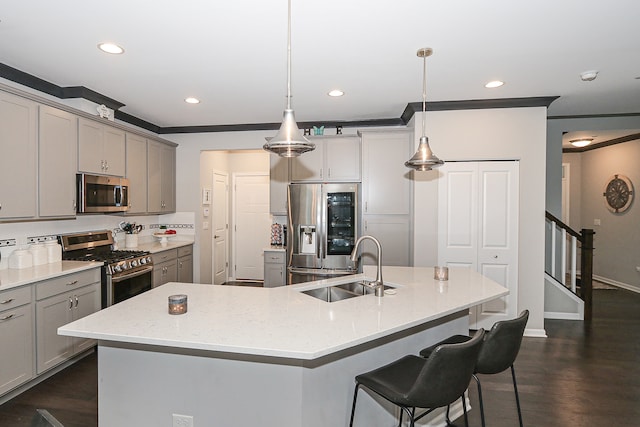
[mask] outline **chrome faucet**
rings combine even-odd
[[[377,267],[376,278],[374,282],[369,285],[375,287],[375,295],[378,297],[384,297],[384,286],[382,276],[381,260],[382,256],[382,250],[380,242],[373,236],[366,235],[360,237],[356,242],[353,250],[351,254],[351,260],[355,262],[357,258],[357,252],[360,245],[362,241],[367,239],[371,240],[376,244],[377,250]]]

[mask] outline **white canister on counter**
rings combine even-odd
[[[47,251],[47,255],[48,263],[54,263],[62,261],[62,249],[60,244],[55,241],[49,241],[45,243],[45,247]]]
[[[29,252],[31,253],[32,257],[33,266],[42,265],[48,263],[48,257],[47,250],[44,244],[39,243],[35,243],[30,245]]]
[[[13,251],[9,258],[9,268],[16,269],[20,269],[32,267],[33,263],[33,258],[31,253],[27,249],[21,248]]]

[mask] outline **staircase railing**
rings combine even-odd
[[[550,235],[546,243],[547,254],[546,259],[546,272],[578,296],[584,301],[584,320],[591,320],[592,314],[592,302],[593,250],[593,237],[595,233],[593,229],[583,229],[579,232],[574,230],[550,213],[546,212],[547,223],[550,227]],[[578,250],[580,254],[580,261],[579,280],[577,266]]]

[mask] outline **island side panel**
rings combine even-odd
[[[194,417],[194,425],[239,426],[319,427],[348,425],[355,375],[381,366],[407,354],[416,354],[420,349],[452,334],[468,333],[468,318],[465,311],[395,334],[389,337],[315,360],[308,361],[228,354],[102,342],[99,348],[99,426],[104,427],[126,425],[147,426],[172,425],[172,414],[190,415]],[[368,394],[360,392],[356,426],[394,425],[395,413],[393,408],[385,402],[375,403]],[[432,425],[427,422],[418,425]]]

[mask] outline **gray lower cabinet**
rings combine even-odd
[[[193,249],[191,245],[190,246],[182,247],[178,248],[178,276],[177,281],[183,283],[193,283]]]
[[[30,285],[0,293],[0,344],[0,360],[2,360],[0,370],[0,395],[9,391],[28,381],[34,377],[33,361],[35,352],[34,348],[33,309]]]
[[[286,275],[285,252],[281,250],[264,250],[264,287],[273,287],[284,286],[286,283]]]
[[[76,338],[58,335],[57,329],[61,326],[100,310],[101,306],[100,269],[98,268],[35,283],[36,297],[36,314],[37,358],[36,369],[39,374],[67,360],[77,354],[95,345],[95,340]]]
[[[159,252],[152,254],[153,264],[154,262],[153,275],[153,281],[152,285],[154,288],[169,282],[174,282],[178,280],[178,253],[177,249],[168,250]]]

